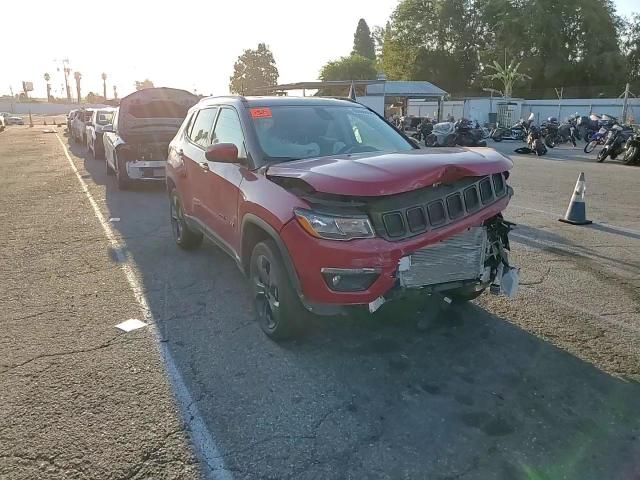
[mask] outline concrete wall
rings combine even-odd
[[[531,113],[535,114],[537,124],[544,122],[550,116],[557,116],[561,121],[574,114],[587,115],[591,113],[612,115],[621,118],[622,112],[623,99],[615,99],[566,99],[561,102],[560,115],[558,115],[558,100],[533,100],[513,99],[514,116],[525,118]],[[443,119],[450,114],[456,119],[463,117],[478,121],[482,124],[488,122],[490,112],[497,113],[498,105],[504,102],[499,98],[470,98],[462,100],[445,101],[443,105]],[[408,115],[433,118],[437,110],[437,102],[414,99],[408,99]],[[628,101],[628,113],[633,123],[638,123],[640,119],[640,99],[633,98]]]
[[[83,104],[73,103],[69,104],[47,103],[21,103],[5,99],[0,99],[0,111],[18,114],[27,114],[30,112],[35,115],[54,115],[67,114],[70,110],[79,108],[80,107],[91,108],[106,107],[102,104]]]

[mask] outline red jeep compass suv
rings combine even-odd
[[[168,152],[167,178],[173,235],[177,244],[186,250],[199,246],[204,235],[228,253],[250,279],[257,318],[264,331],[272,338],[284,338],[298,331],[301,306],[317,314],[336,314],[348,306],[361,306],[373,312],[383,303],[413,288],[429,293],[442,291],[451,299],[466,300],[474,298],[492,283],[496,286],[510,269],[507,258],[509,225],[501,216],[513,192],[506,182],[512,162],[492,149],[438,148],[420,149],[373,111],[355,102],[322,98],[262,97],[207,97],[190,109]]]

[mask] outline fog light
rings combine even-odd
[[[381,273],[381,269],[377,268],[339,269],[335,268],[322,268],[321,272],[328,287],[332,290],[341,292],[360,291],[367,290],[377,279]]]

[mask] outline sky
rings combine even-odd
[[[0,95],[20,91],[22,80],[34,82],[34,97],[46,97],[45,71],[50,74],[54,97],[63,97],[62,59],[68,58],[71,70],[82,72],[82,93],[102,93],[101,73],[107,73],[107,95],[111,98],[115,83],[120,97],[133,92],[135,80],[151,79],[156,86],[170,86],[208,95],[226,95],[234,63],[243,50],[264,42],[272,49],[280,75],[279,83],[316,80],[322,66],[328,61],[350,54],[358,18],[364,18],[371,28],[385,24],[397,4],[397,0],[326,0],[311,2],[288,0],[182,0],[178,1],[118,0],[101,1],[69,0],[58,2],[47,0],[26,1],[2,0],[2,30],[5,41],[0,48]],[[619,13],[625,16],[640,10],[640,0],[615,0]]]

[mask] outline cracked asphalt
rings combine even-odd
[[[144,186],[122,193],[105,174],[103,163],[86,156],[83,148],[71,146],[72,158],[105,217],[121,219],[111,224],[143,289],[159,335],[169,350],[208,430],[215,436],[219,456],[195,463],[201,445],[189,441],[189,423],[181,420],[150,328],[123,335],[112,326],[128,318],[141,318],[133,295],[55,135],[17,126],[0,134],[1,177],[0,296],[0,478],[199,478],[268,479],[531,479],[640,479],[640,222],[636,203],[640,169],[615,163],[595,164],[595,159],[560,147],[544,158],[515,155],[511,182],[516,192],[506,216],[519,224],[512,236],[512,261],[522,267],[521,289],[516,301],[484,295],[472,304],[447,308],[427,299],[385,305],[373,319],[312,319],[307,338],[279,345],[266,339],[252,320],[249,289],[233,261],[207,242],[196,252],[182,252],[173,245],[169,229],[167,197],[161,186]],[[589,227],[573,227],[559,222],[580,171],[586,172]],[[496,147],[508,153],[518,146],[504,142]]]

